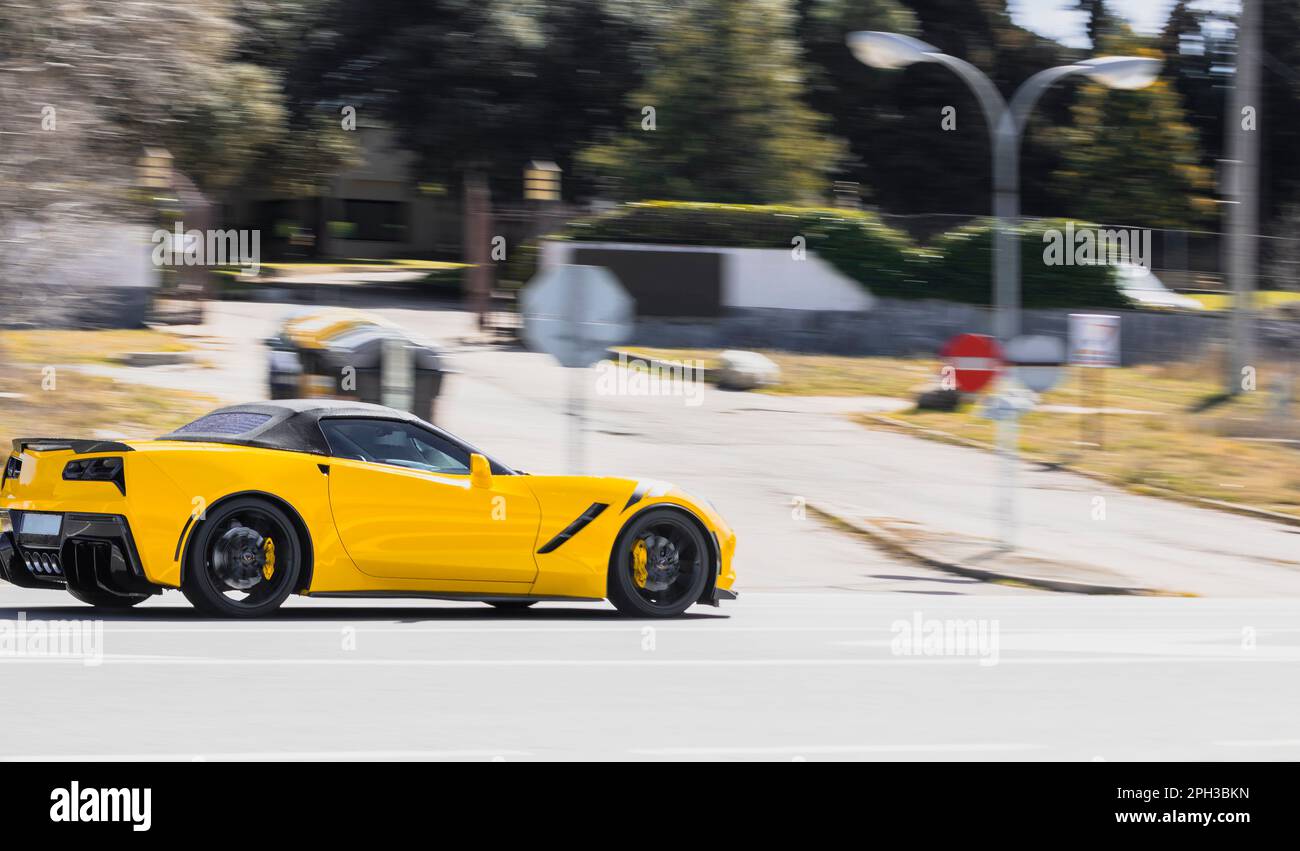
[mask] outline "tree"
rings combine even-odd
[[[622,99],[641,79],[633,45],[644,37],[645,17],[635,5],[619,0],[556,0],[543,4],[512,0],[435,0],[414,4],[401,0],[332,0],[299,36],[308,46],[296,57],[288,80],[294,116],[326,113],[336,117],[342,105],[354,106],[360,119],[378,119],[395,129],[402,147],[414,154],[418,181],[455,183],[472,171],[492,178],[496,189],[518,196],[523,166],[531,159],[555,159],[568,173],[576,150],[590,143],[599,131],[620,125]],[[565,178],[566,192],[580,185]]]
[[[524,164],[535,158],[553,159],[568,170],[577,148],[594,138],[599,128],[613,126],[619,102],[640,76],[630,58],[633,44],[643,33],[635,5],[613,0],[555,0],[544,5],[516,0],[443,0],[414,4],[399,0],[334,0],[304,38],[309,47],[298,56],[291,74],[294,111],[299,117],[317,114],[322,107],[353,106],[358,115],[376,118],[395,129],[400,145],[415,156],[416,182],[459,182],[464,200],[465,233],[463,258],[472,265],[468,289],[481,322],[485,317],[493,270],[488,255],[491,183],[519,191]]]
[[[897,31],[917,36],[947,53],[974,63],[1007,97],[1027,78],[1041,69],[1083,57],[1012,23],[1003,0],[803,0],[799,33],[813,71],[812,106],[832,117],[834,132],[848,140],[852,154],[841,176],[869,187],[877,206],[890,213],[985,215],[991,212],[991,155],[988,130],[980,105],[967,85],[948,69],[924,62],[893,73],[870,68],[857,61],[845,45],[846,33],[860,29]],[[1046,191],[1048,175],[1059,166],[1059,153],[1038,134],[1028,136],[1022,152],[1022,207],[1027,214],[1053,213],[1052,200]],[[1070,94],[1053,92],[1036,108],[1031,128],[1052,127],[1069,122]],[[941,228],[952,223],[944,219],[931,221]]]
[[[1158,42],[1164,61],[1163,76],[1172,82],[1182,98],[1188,121],[1197,131],[1205,166],[1214,167],[1222,155],[1225,132],[1224,118],[1227,105],[1225,94],[1231,88],[1231,72],[1234,50],[1232,21],[1217,7],[1202,7],[1185,0],[1180,0],[1172,9]]]
[[[1263,102],[1255,112],[1257,132],[1261,133],[1260,214],[1264,229],[1278,229],[1287,219],[1288,208],[1300,205],[1300,158],[1295,155],[1300,146],[1300,3],[1295,0],[1273,0],[1262,5],[1263,70],[1261,84]],[[1227,120],[1242,121],[1246,116],[1230,116]],[[1270,220],[1276,220],[1277,224],[1269,225]]]
[[[1079,0],[1079,7],[1088,15],[1087,34],[1090,41],[1095,48],[1102,44],[1103,40],[1127,28],[1125,24],[1111,13],[1105,0]]]
[[[0,247],[4,252],[0,313],[7,320],[45,321],[60,315],[60,300],[86,297],[102,279],[95,252],[106,248],[105,231],[126,224],[149,224],[156,212],[149,197],[138,191],[137,163],[146,146],[176,146],[175,166],[194,174],[233,175],[254,139],[279,120],[271,83],[257,68],[230,62],[236,32],[223,2],[202,0],[180,5],[154,0],[126,4],[105,0],[50,4],[14,1],[0,4],[0,36],[5,48],[0,63],[0,115],[5,116],[4,140],[0,147]],[[210,137],[223,140],[215,145],[189,147],[183,140]],[[233,86],[244,87],[247,100],[231,97]],[[23,298],[5,299],[18,287],[26,287]]]
[[[626,130],[584,153],[582,164],[591,174],[611,178],[615,192],[625,198],[743,202],[810,201],[828,196],[830,177],[845,152],[840,142],[827,135],[827,120],[804,104],[805,90],[798,47],[791,34],[794,18],[788,0],[755,0],[744,4],[727,0],[686,0],[671,18],[656,47],[655,65],[645,85],[627,101],[630,116]]]
[[[1188,228],[1208,220],[1214,213],[1212,172],[1202,165],[1195,131],[1188,125],[1177,90],[1163,77],[1145,89],[1130,91],[1111,90],[1094,83],[1083,84],[1073,112],[1073,125],[1062,131],[1064,163],[1055,176],[1062,203],[1072,216],[1102,223],[1139,227]]]

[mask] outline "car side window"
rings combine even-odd
[[[461,447],[434,434],[407,423],[392,421],[364,419],[323,419],[319,422],[332,456],[385,464],[429,472],[452,474],[469,474],[469,453]]]

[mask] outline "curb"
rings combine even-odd
[[[695,367],[687,367],[684,361],[674,361],[643,355],[612,347],[606,350],[606,357],[617,363],[622,355],[629,361],[638,360],[650,367],[665,370],[679,369],[688,371],[700,377],[700,379],[708,383],[716,383],[717,368],[701,366]]]
[[[124,366],[140,368],[162,366],[170,366],[195,363],[195,358],[192,352],[186,351],[169,352],[165,351],[141,351],[137,352],[128,352],[116,358],[117,363]]]
[[[979,580],[1011,582],[1050,591],[1095,595],[1157,596],[1197,596],[1189,593],[1135,586],[1112,585],[1057,579],[978,568],[928,555],[910,545],[900,536],[870,521],[846,516],[826,506],[809,502],[805,505],[811,512],[834,525],[839,526],[868,540],[895,555],[934,569]]]
[[[1024,460],[1105,483],[1129,492],[1178,502],[1199,507],[1300,527],[1300,517],[1244,504],[1190,495],[1152,485],[1134,485],[1110,475],[1081,469],[1072,465],[1029,456],[1021,455]],[[881,424],[923,434],[937,441],[993,452],[995,448],[989,445],[943,431],[915,425],[882,415],[866,413],[861,415]]]

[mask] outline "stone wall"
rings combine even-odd
[[[962,332],[991,333],[991,311],[985,307],[937,301],[915,301],[879,298],[871,311],[859,312],[789,310],[765,308],[731,308],[721,317],[713,320],[638,318],[633,344],[644,346],[765,349],[846,355],[933,356],[946,340]],[[1217,344],[1225,343],[1230,332],[1227,313],[1182,313],[1151,311],[1099,311],[1054,309],[1022,311],[1022,333],[1066,337],[1069,313],[1101,312],[1121,315],[1121,352],[1124,365],[1198,359]],[[1260,345],[1271,355],[1300,351],[1300,322],[1283,320],[1259,320]]]

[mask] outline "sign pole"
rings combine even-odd
[[[587,367],[576,367],[571,370],[569,393],[570,435],[570,452],[569,467],[573,475],[582,475],[584,471],[583,433],[585,428],[583,404],[583,383]],[[583,307],[584,278],[579,277],[572,288],[569,319],[572,324],[574,338],[579,347],[583,347],[586,342]]]
[[[1079,366],[1074,366],[1078,379],[1078,402],[1080,422],[1079,437],[1080,451],[1086,450],[1090,441],[1090,421],[1086,412],[1088,408],[1088,399],[1087,370]]]
[[[1003,551],[1011,551],[1015,549],[1017,537],[1017,521],[1015,500],[1018,435],[1018,419],[1014,416],[1008,416],[996,422],[998,450],[1002,472],[999,491],[998,510],[999,549]]]
[[[635,326],[635,302],[610,271],[603,267],[563,264],[544,269],[523,288],[519,295],[520,312],[523,318],[522,337],[529,349],[548,353],[568,372],[567,404],[562,414],[568,421],[568,460],[572,474],[582,474],[586,467],[586,398],[589,390],[583,385],[590,376],[589,367],[604,357],[610,346],[624,341],[630,337]]]
[[[1096,406],[1097,428],[1097,446],[1098,450],[1104,450],[1105,436],[1105,431],[1104,416],[1106,392],[1105,381],[1106,369],[1098,369],[1099,374],[1097,380],[1097,402]]]
[[[569,395],[570,438],[569,445],[569,467],[573,475],[584,475],[584,450],[583,443],[585,427],[584,388],[585,368],[578,367],[570,370]]]
[[[383,340],[381,367],[381,401],[385,406],[404,411],[412,411],[414,404],[414,360],[412,350],[405,339],[392,338]]]
[[[1104,448],[1104,416],[1105,394],[1104,375],[1088,375],[1112,367],[1118,367],[1122,362],[1122,351],[1120,343],[1121,317],[1113,315],[1089,314],[1069,314],[1070,351],[1069,362],[1084,370],[1081,380],[1081,400],[1086,394],[1087,402],[1081,415],[1086,420],[1095,420],[1087,431],[1093,439],[1084,441],[1087,448]],[[1090,408],[1093,414],[1085,413]]]
[[[999,420],[999,441],[1006,449],[1003,461],[1003,479],[1005,491],[1001,501],[1000,546],[1003,551],[1014,550],[1018,544],[1019,519],[1016,497],[1019,451],[1019,417],[1032,409],[1038,398],[1035,394],[1045,393],[1057,385],[1062,377],[1066,354],[1065,347],[1059,338],[1040,335],[1016,336],[1005,344],[1004,359],[1010,369],[1004,373],[1001,406],[1004,418]],[[1012,376],[1022,388],[1008,386]]]

